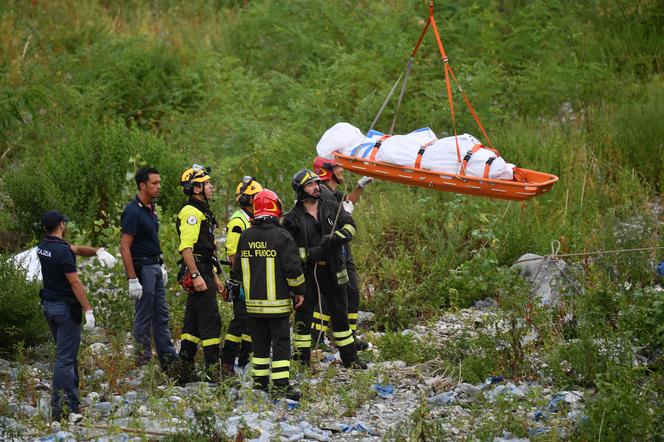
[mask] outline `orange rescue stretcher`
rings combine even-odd
[[[375,146],[373,154],[370,158],[358,158],[359,148],[353,157],[334,152],[338,164],[351,172],[398,183],[456,193],[473,195],[499,199],[522,201],[548,192],[559,178],[552,174],[514,167],[514,180],[488,179],[488,166],[483,177],[470,176],[464,173],[468,156],[462,161],[457,139],[457,159],[462,166],[460,174],[454,174],[419,168],[422,150],[413,168],[374,160],[376,150],[380,145]],[[488,144],[487,148],[498,154],[464,90],[460,86],[449,64],[434,17],[434,1],[429,0],[429,17],[414,49],[411,54],[406,68],[392,88],[373,121],[370,131],[377,122],[403,76],[403,82],[389,134],[393,132],[400,104],[405,92],[408,76],[411,69],[413,60],[428,29],[432,28],[444,66],[446,90],[455,138],[457,134],[451,83],[452,79]]]
[[[521,201],[548,192],[558,180],[557,176],[546,173],[520,168],[514,168],[515,180],[509,181],[440,172],[418,168],[402,166],[383,162],[343,155],[335,151],[336,162],[350,172],[408,185],[423,187],[443,191],[501,199]]]

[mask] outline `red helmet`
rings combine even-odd
[[[272,216],[278,218],[282,215],[282,204],[276,193],[268,189],[264,189],[254,196],[252,204],[254,213],[254,218],[257,218],[261,216]]]
[[[326,181],[330,180],[333,176],[333,169],[338,165],[335,159],[328,159],[318,156],[317,156],[313,163],[313,168],[315,173],[320,177],[321,181]]]

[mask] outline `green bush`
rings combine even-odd
[[[2,338],[0,342],[0,352],[10,353],[19,342],[23,342],[27,346],[36,345],[48,337],[48,328],[40,305],[39,296],[40,282],[27,281],[24,272],[16,268],[7,256],[1,255],[0,260],[0,318],[0,334]]]
[[[611,441],[634,440],[651,440],[654,421],[653,407],[660,407],[659,401],[646,389],[639,385],[641,375],[632,367],[613,367],[597,378],[598,392],[589,402],[586,406],[586,412],[588,419],[582,421],[580,427],[581,437],[587,440],[604,440]]]
[[[132,177],[136,169],[144,164],[151,164],[159,168],[162,179],[162,192],[159,202],[166,214],[174,213],[182,202],[179,177],[186,164],[179,153],[168,149],[164,142],[153,135],[134,128],[127,128],[123,123],[118,121],[101,124],[88,120],[79,127],[62,129],[58,138],[52,141],[49,154],[27,159],[19,166],[8,172],[5,178],[6,190],[12,202],[15,226],[19,230],[42,234],[38,222],[47,210],[57,209],[68,215],[79,227],[93,232],[94,221],[100,219],[106,222],[118,219],[124,206],[137,191]]]

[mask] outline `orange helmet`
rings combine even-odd
[[[254,218],[257,218],[261,216],[272,216],[278,218],[282,215],[282,204],[276,193],[268,189],[264,189],[254,196],[252,204],[254,213]]]
[[[333,176],[333,169],[338,165],[335,159],[327,159],[317,155],[313,163],[313,168],[315,173],[320,177],[321,181],[326,181],[330,180]]]

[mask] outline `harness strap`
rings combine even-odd
[[[493,162],[498,157],[492,156],[494,157],[491,157],[486,161],[483,176],[485,178],[489,178],[490,169],[491,165]]]
[[[483,147],[481,144],[476,144],[469,150],[468,150],[462,162],[462,166],[460,171],[460,175],[466,175],[466,173],[467,165],[472,156]]]
[[[423,155],[427,148],[431,145],[437,141],[438,140],[433,140],[421,146],[418,152],[417,157],[415,161],[414,167],[416,168],[420,168]]]
[[[391,136],[392,135],[384,135],[379,138],[379,139],[374,145],[371,151],[370,155],[370,159],[371,161],[375,161],[375,156],[376,158],[377,153],[381,146],[383,141]]]

